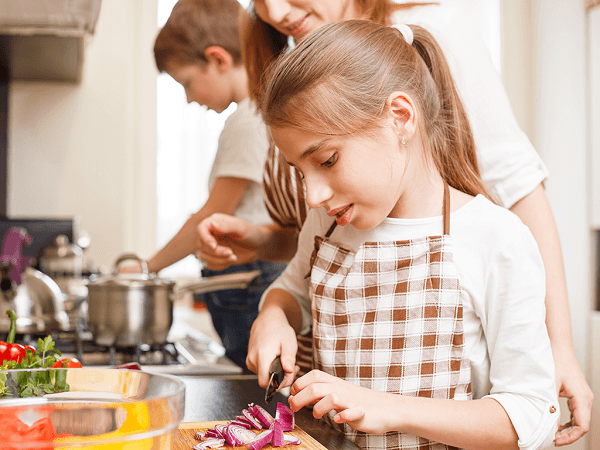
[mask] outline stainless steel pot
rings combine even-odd
[[[149,274],[146,262],[135,254],[126,254],[119,257],[115,263],[114,274],[88,281],[88,312],[87,323],[96,343],[107,346],[137,346],[141,344],[165,343],[173,320],[173,303],[176,296],[191,292],[208,292],[226,289],[245,289],[261,272],[257,270],[202,278],[197,281],[175,289],[175,282],[169,279],[160,278],[155,274]],[[119,273],[119,265],[128,260],[135,260],[142,266],[142,273]]]
[[[88,283],[88,326],[94,337],[96,343],[107,346],[133,346],[144,344],[165,343],[173,321],[174,281],[159,278],[154,274],[149,274],[145,261],[133,254],[124,254],[116,260],[113,275],[103,276]],[[142,266],[143,273],[118,273],[119,264],[127,260],[137,260]]]

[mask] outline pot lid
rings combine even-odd
[[[88,285],[89,287],[97,286],[130,287],[140,287],[157,286],[172,287],[175,285],[175,281],[167,278],[159,278],[156,274],[138,273],[115,273],[117,274],[103,275],[96,277],[91,277]]]

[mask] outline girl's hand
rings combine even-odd
[[[246,362],[248,369],[257,374],[260,387],[266,388],[269,381],[269,368],[274,359],[280,355],[282,368],[286,373],[280,387],[291,385],[299,368],[295,363],[297,348],[296,333],[287,320],[282,312],[271,309],[262,309],[252,326]]]
[[[203,220],[197,227],[199,251],[196,252],[196,257],[202,261],[207,269],[214,270],[222,270],[232,265],[243,264],[256,260],[260,244],[256,239],[256,226],[247,221],[227,214],[215,213]]]
[[[379,434],[396,429],[391,420],[398,420],[399,412],[397,402],[401,400],[401,396],[387,394],[358,386],[318,370],[314,370],[296,380],[291,389],[291,394],[288,400],[292,410],[297,411],[307,405],[313,404],[313,414],[315,418],[320,418],[330,411],[338,412],[334,417],[335,423],[346,423],[354,429],[368,433]]]

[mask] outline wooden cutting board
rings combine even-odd
[[[214,421],[212,422],[187,422],[181,423],[175,437],[175,441],[174,450],[191,450],[194,445],[200,442],[194,438],[195,431],[199,431],[203,432],[211,428],[218,424],[226,424],[228,421]],[[326,450],[326,448],[304,431],[296,426],[293,431],[285,433],[300,438],[301,444],[296,446],[288,445],[279,448],[289,450],[303,449],[316,450]],[[239,446],[234,449],[247,450],[248,446]],[[270,449],[274,448],[271,444],[267,444],[263,449]],[[233,449],[233,447],[226,445],[226,450]]]

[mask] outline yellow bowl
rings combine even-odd
[[[22,450],[26,449],[79,448],[120,449],[172,449],[177,429],[183,418],[185,402],[185,387],[182,381],[172,376],[133,370],[84,368],[52,369],[62,371],[70,388],[65,392],[25,398],[0,398],[0,449]],[[41,375],[50,369],[0,371],[0,392],[5,374],[7,391],[11,392],[10,385],[21,384],[28,378]]]

